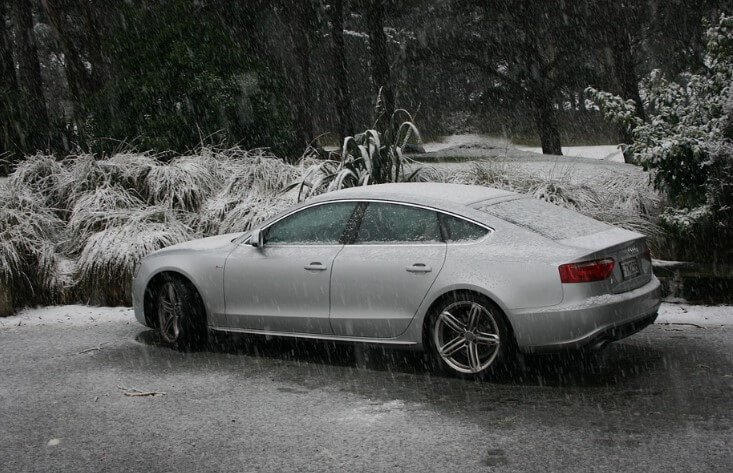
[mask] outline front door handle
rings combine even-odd
[[[432,268],[422,263],[416,263],[411,266],[407,266],[406,269],[408,272],[417,273],[424,273],[431,272]]]
[[[323,271],[327,269],[328,268],[321,263],[319,262],[311,262],[311,263],[305,266],[304,267],[305,270],[312,271]]]

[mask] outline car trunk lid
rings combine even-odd
[[[609,279],[609,288],[611,293],[620,293],[632,290],[642,286],[649,282],[652,276],[652,269],[651,260],[645,236],[634,232],[617,228],[613,228],[606,231],[580,237],[571,238],[558,241],[563,244],[584,250],[581,255],[576,261],[582,261],[606,258],[612,258],[615,263],[613,271]]]

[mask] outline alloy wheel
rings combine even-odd
[[[449,305],[440,313],[436,319],[433,332],[433,341],[439,355],[448,366],[461,373],[474,374],[484,371],[491,365],[498,355],[501,342],[498,325],[491,311],[480,304],[472,301],[459,301]]]

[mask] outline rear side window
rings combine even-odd
[[[613,227],[568,209],[536,199],[528,198],[522,198],[484,206],[478,205],[478,209],[508,222],[531,230],[545,237],[555,240],[559,240],[584,236],[608,230]]]
[[[460,218],[441,213],[440,217],[443,225],[446,231],[446,239],[450,242],[462,242],[476,240],[480,239],[490,231],[485,228]]]
[[[355,243],[360,244],[433,242],[442,242],[437,213],[431,210],[404,205],[372,202],[368,204],[356,235]]]

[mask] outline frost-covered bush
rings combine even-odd
[[[301,174],[301,168],[284,162],[265,150],[255,150],[248,152],[240,150],[228,151],[218,154],[216,158],[221,172],[218,191],[210,196],[203,205],[199,212],[192,216],[191,224],[196,230],[198,235],[205,236],[247,230],[295,201],[293,197],[284,196],[285,191]]]
[[[152,207],[142,210],[128,212],[124,223],[109,226],[91,235],[86,242],[79,256],[77,266],[77,284],[86,296],[95,302],[113,305],[130,303],[131,295],[131,282],[136,267],[145,256],[159,249],[191,239],[192,235],[191,229],[177,219],[171,210],[161,207]]]
[[[58,257],[56,249],[58,237],[63,227],[63,223],[52,210],[44,206],[43,200],[28,187],[21,186],[11,180],[10,184],[0,188],[0,290],[9,291],[12,296],[12,304],[55,301],[60,292],[62,283],[58,269]]]
[[[684,73],[674,82],[655,70],[641,82],[641,94],[649,118],[643,122],[634,112],[634,103],[592,88],[586,89],[591,98],[603,111],[607,118],[623,124],[631,130],[634,141],[626,146],[646,169],[653,170],[654,185],[668,196],[670,207],[661,217],[662,223],[686,245],[680,246],[681,256],[718,260],[733,260],[731,247],[733,208],[730,195],[733,184],[733,132],[733,17],[722,15],[718,23],[707,30],[706,39],[705,69],[698,74]]]
[[[35,155],[18,164],[10,177],[10,185],[16,188],[27,188],[37,195],[42,197],[44,203],[48,206],[54,207],[58,205],[61,186],[61,182],[65,180],[67,169],[52,156]]]
[[[91,191],[79,197],[70,212],[70,216],[66,228],[66,246],[70,254],[78,254],[92,235],[109,227],[121,225],[125,223],[146,207],[146,203],[141,199],[128,190],[118,186],[104,186]]]
[[[155,205],[162,205],[170,208],[193,212],[197,212],[205,200],[218,184],[211,163],[207,163],[203,156],[177,158],[168,164],[157,164],[150,169],[145,178],[145,194],[149,196],[150,202]]]

